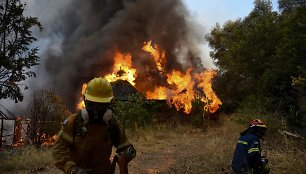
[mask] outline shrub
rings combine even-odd
[[[137,129],[137,127],[143,127],[143,128],[151,124],[152,122],[152,114],[146,109],[146,105],[151,104],[139,95],[131,95],[128,99],[127,101],[115,101],[114,104],[114,108],[113,106],[115,113],[116,116],[126,129],[127,128]]]

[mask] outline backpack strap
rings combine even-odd
[[[74,137],[75,127],[75,123],[78,117],[78,115],[76,114],[72,114],[74,115],[71,115],[63,121],[61,130],[60,131],[58,135],[60,139],[61,139],[66,143],[69,145],[71,145],[73,143]]]

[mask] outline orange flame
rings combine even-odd
[[[179,71],[174,71],[170,74],[167,74],[168,80],[167,78],[167,82],[171,85],[175,85],[177,89],[176,89],[175,93],[176,95],[172,97],[172,99],[171,103],[175,106],[177,110],[183,109],[185,113],[189,114],[191,112],[192,106],[192,102],[194,99],[194,93],[193,89],[194,83],[192,80],[190,73],[191,69],[188,69],[186,73],[187,74],[184,74]]]
[[[202,88],[206,96],[206,98],[202,98],[202,101],[207,104],[204,106],[204,110],[209,112],[212,113],[216,112],[219,108],[219,105],[223,104],[214,92],[212,88],[212,83],[211,81],[213,77],[217,74],[215,70],[209,70],[199,74],[195,74],[195,78],[200,82],[198,85],[199,88]]]
[[[48,138],[47,139],[46,134],[43,134],[42,136],[45,140],[44,144],[43,142],[42,145],[47,146],[54,145],[55,142],[58,138],[58,136],[56,135],[53,136]]]
[[[192,103],[195,99],[195,93],[194,89],[199,88],[203,89],[205,96],[200,96],[200,99],[205,103],[204,110],[208,112],[213,113],[217,111],[222,103],[216,95],[212,89],[211,79],[216,75],[216,70],[209,70],[199,74],[192,73],[192,68],[187,69],[186,73],[176,70],[175,70],[170,73],[165,73],[166,56],[165,51],[161,50],[157,44],[152,45],[152,41],[144,42],[142,50],[148,52],[152,56],[158,70],[161,76],[167,79],[168,86],[157,86],[153,91],[141,91],[147,95],[145,96],[149,99],[167,100],[169,104],[173,105],[177,110],[182,110],[187,114],[191,113],[192,109]],[[137,70],[132,67],[133,63],[131,54],[122,54],[116,49],[114,59],[113,72],[105,76],[108,81],[113,82],[119,80],[126,80],[132,85],[137,87],[135,81],[137,77]],[[84,108],[84,104],[83,100],[79,103],[78,108],[80,109]],[[82,91],[83,96],[87,84],[83,84]],[[197,86],[194,80],[197,80]]]
[[[81,101],[77,104],[77,108],[81,110],[81,109],[85,108],[85,103],[83,99],[84,93],[85,95],[85,90],[87,86],[87,85],[85,82],[82,86],[81,95],[82,93],[80,100]]]
[[[23,138],[22,137],[22,119],[18,117],[15,122],[15,127],[14,140],[14,144],[11,146],[16,147],[23,146],[24,142]]]
[[[105,77],[109,82],[113,82],[119,80],[125,80],[127,81],[134,86],[136,85],[135,82],[134,82],[137,76],[136,75],[136,69],[132,68],[132,58],[131,54],[128,54],[124,55],[117,50],[115,53],[113,71],[114,72],[105,76]]]
[[[149,92],[151,91],[146,92],[146,97],[149,99],[154,99],[165,100],[169,97],[168,96],[169,89],[168,89],[164,87],[159,87],[157,88],[156,88],[154,92]]]
[[[134,82],[137,76],[136,71],[136,69],[132,68],[132,58],[131,54],[127,54],[125,55],[116,50],[114,58],[113,73],[107,74],[104,78],[110,82],[113,82],[119,80],[125,80],[127,81],[134,86],[136,85],[135,82]],[[80,101],[77,105],[77,109],[81,110],[81,109],[85,108],[85,104],[83,98],[81,97]],[[85,90],[87,86],[87,85],[85,82],[82,87],[82,91],[81,96],[84,96]]]
[[[163,51],[161,52],[158,46],[158,45],[155,44],[153,49],[152,42],[153,41],[147,41],[149,42],[144,42],[144,45],[142,49],[143,50],[151,54],[154,59],[155,62],[158,70],[161,72],[164,72],[164,68],[166,61],[165,51]]]

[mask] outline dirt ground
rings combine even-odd
[[[129,173],[134,174],[220,174],[227,174],[231,173],[230,165],[232,156],[239,134],[245,127],[231,121],[222,121],[221,123],[217,123],[213,126],[206,129],[198,129],[186,126],[180,126],[173,128],[168,128],[164,127],[142,130],[137,131],[137,134],[130,135],[132,141],[137,151],[137,156],[129,165]],[[272,146],[273,137],[268,137],[263,144],[264,151],[269,154],[271,173],[306,173],[305,164],[306,160],[305,153],[305,148],[295,150],[290,147],[291,143],[284,146],[276,143]],[[49,174],[59,174],[63,173],[52,166],[48,167],[42,168],[37,170],[13,172],[22,174],[26,173]],[[120,174],[117,169],[116,174]]]
[[[181,127],[170,130],[168,128],[160,127],[162,128],[142,131],[133,136],[131,140],[137,150],[137,156],[129,165],[129,173],[134,174],[182,174],[186,173],[190,174],[211,173],[230,173],[230,159],[226,158],[222,158],[225,149],[220,141],[225,141],[217,135],[223,132],[218,128],[218,134],[215,130],[206,131],[202,129],[196,129],[189,127]],[[53,166],[51,166],[35,170],[15,172],[13,173],[21,173],[53,174],[56,173],[61,174],[62,172],[58,170]],[[216,170],[215,166],[211,166],[210,163],[217,163],[219,164]],[[226,155],[227,157],[230,152],[229,151]],[[230,144],[234,144],[234,140]],[[119,174],[118,169],[116,174]],[[219,159],[219,162],[215,161]],[[216,147],[220,145],[223,146]]]
[[[198,134],[192,134],[190,137],[190,134],[187,141],[185,136],[183,136],[179,140],[179,136],[173,139],[166,139],[154,142],[152,142],[152,148],[140,147],[137,151],[137,157],[130,163],[129,168],[129,172],[132,174],[182,174],[186,173],[190,174],[195,173],[210,173],[205,171],[207,167],[205,161],[203,161],[206,155],[202,150],[203,137],[199,134],[200,137],[195,136]],[[54,167],[48,167],[40,169],[29,171],[23,171],[19,173],[53,174],[56,173],[61,174],[62,172],[58,170]],[[219,172],[209,172],[212,173],[229,173],[229,166],[220,166]],[[136,146],[137,149],[137,143]]]

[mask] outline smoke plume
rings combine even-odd
[[[142,81],[152,76],[158,76],[154,69],[149,54],[141,50],[145,41],[151,40],[166,52],[167,61],[166,70],[170,71],[174,69],[184,71],[191,66],[195,70],[201,70],[202,66],[200,56],[200,46],[203,42],[205,32],[201,26],[193,22],[181,0],[73,0],[62,2],[62,0],[38,0],[28,2],[31,16],[37,14],[44,27],[44,31],[38,34],[42,60],[41,66],[38,71],[43,67],[48,77],[42,78],[47,82],[49,87],[55,88],[64,99],[69,108],[74,108],[77,101],[80,95],[80,89],[83,83],[88,81],[94,77],[101,76],[111,72],[115,50],[118,50],[123,53],[131,53],[133,57],[133,62],[138,71],[137,79],[139,84],[138,88],[143,88]],[[154,82],[157,84],[161,82]]]

